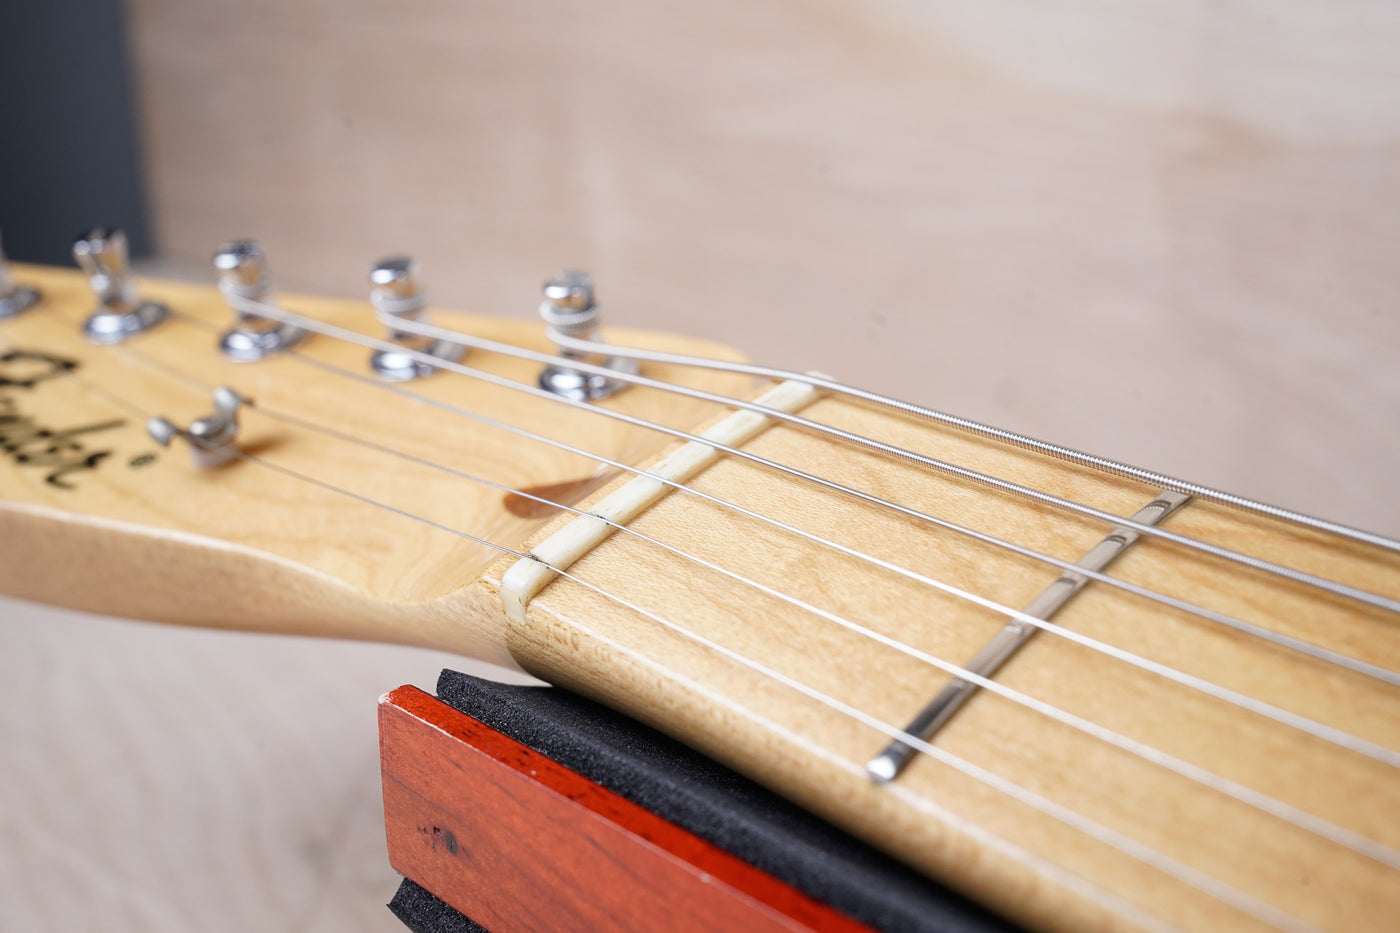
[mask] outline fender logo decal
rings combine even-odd
[[[43,425],[21,410],[19,399],[42,383],[77,372],[78,362],[40,352],[16,349],[0,353],[0,454],[16,465],[46,470],[45,483],[61,489],[75,489],[70,479],[73,475],[93,470],[114,452],[107,449],[93,449],[94,436],[126,425],[124,418],[61,428]]]

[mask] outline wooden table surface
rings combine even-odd
[[[820,370],[984,420],[1395,535],[1400,533],[1400,364],[1400,57],[1400,15],[1392,5],[1351,0],[1324,6],[1156,2],[1126,5],[786,1],[692,5],[375,3],[135,0],[130,7],[156,228],[170,269],[200,268],[221,238],[259,235],[288,288],[358,295],[368,263],[388,251],[414,251],[442,304],[528,316],[541,278],[558,265],[590,267],[614,321],[727,340],[767,362]],[[396,884],[382,855],[374,699],[402,682],[430,688],[439,667],[462,661],[408,649],[191,631],[77,616],[4,601],[0,614],[0,928],[7,930],[396,930],[383,904]]]

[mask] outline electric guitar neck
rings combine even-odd
[[[862,393],[828,378],[749,367],[735,351],[686,338],[600,327],[587,279],[564,275],[546,285],[542,325],[429,309],[405,260],[376,266],[371,303],[276,296],[254,244],[232,244],[217,255],[222,288],[129,279],[112,233],[80,242],[84,272],[17,267],[0,331],[0,592],[58,605],[155,621],[418,644],[512,665],[600,700],[692,745],[910,864],[1031,927],[1047,930],[1352,930],[1385,928],[1400,909],[1400,543]]]

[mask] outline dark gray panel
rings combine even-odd
[[[120,0],[0,0],[0,181],[0,224],[6,252],[14,259],[57,264],[70,264],[69,248],[75,235],[97,223],[125,227],[135,257],[149,253],[151,247],[144,200],[122,7]]]

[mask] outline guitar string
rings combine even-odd
[[[895,796],[911,807],[996,850],[1004,856],[1051,877],[1107,911],[1154,933],[1184,933],[1181,929],[1149,913],[1080,875],[964,818],[917,793],[895,785],[886,785],[881,791]],[[584,634],[704,696],[711,702],[792,744],[806,754],[854,777],[863,779],[867,776],[862,766],[719,693],[599,633],[584,629]],[[98,385],[79,378],[85,389],[143,420],[149,417],[142,409]],[[391,513],[398,511],[386,506]]]
[[[959,477],[1076,512],[1115,528],[1123,527],[1259,571],[1399,614],[1400,601],[1195,539],[1001,479],[905,451],[906,456]],[[889,500],[694,434],[577,400],[566,398],[536,387],[513,382],[470,367],[383,341],[374,341],[416,360],[446,371],[464,375],[570,407],[591,412],[691,442],[696,442],[740,459],[960,534],[972,534],[973,530]],[[224,296],[235,310],[333,336],[328,330],[363,337],[356,332],[307,318],[268,303],[249,300],[226,291]],[[744,408],[779,420],[794,421],[828,433],[839,430],[767,406],[648,379],[649,387],[691,396],[729,407]],[[479,338],[470,338],[476,345],[490,344],[493,352],[555,363],[586,371],[579,362]],[[1034,559],[1053,564],[1051,557],[1029,552]],[[443,330],[444,334],[466,339],[471,336]],[[872,445],[890,446],[887,452],[903,450],[871,440]],[[646,378],[627,376],[630,382]],[[371,344],[352,338],[367,348]]]
[[[816,543],[865,560],[938,590],[1031,625],[1134,666],[1304,732],[1315,737],[1400,769],[1400,753],[1339,729],[1275,706],[1201,678],[1086,636],[973,593],[882,560],[699,491],[692,487],[655,477],[670,486],[694,493],[721,506],[807,538]],[[654,476],[637,469],[524,431],[366,376],[350,372],[291,350],[286,355],[299,361],[422,401],[523,436],[531,436],[583,455],[643,475]],[[176,314],[188,322],[205,330],[216,331],[217,327],[197,318]],[[326,324],[327,331],[344,330]],[[371,338],[362,338],[371,344],[382,343]],[[337,340],[335,333],[326,333]]]
[[[1020,846],[947,809],[931,799],[897,784],[886,784],[881,791],[899,797],[901,802],[944,825],[949,825],[1004,856],[1043,871],[1089,900],[1146,931],[1154,933],[1182,933],[1181,928],[1151,914],[1083,877]],[[622,644],[584,626],[579,626],[580,632],[664,678],[668,678],[696,694],[786,741],[806,754],[863,782],[869,776],[862,766],[713,690],[706,684],[689,678]]]
[[[255,412],[288,425],[410,462],[454,477],[575,514],[595,518],[624,533],[796,607],[976,685],[1142,759],[1391,868],[1400,869],[1400,853],[1393,848],[1151,746],[1047,703],[824,609],[610,519],[354,435],[256,403]],[[128,345],[119,349],[145,365],[204,393],[212,391],[213,385]]]
[[[499,430],[587,458],[616,469],[655,480],[675,490],[768,525],[957,598],[1033,626],[1101,654],[1143,670],[1362,755],[1400,769],[1400,753],[1349,733],[1272,705],[1191,674],[1151,660],[920,573],[885,560],[684,484],[602,455],[494,419],[371,377],[344,369],[291,350],[287,355],[306,365],[412,399]]]
[[[762,404],[658,380],[508,344],[428,324],[378,314],[379,320],[391,329],[545,364],[565,366],[587,374],[605,376],[632,384],[754,412],[970,481],[1075,513],[1115,527],[1121,527],[1325,591],[1400,613],[1400,601],[1180,534],[1156,525],[1142,523],[1084,504],[919,453]],[[767,468],[781,469],[800,479],[895,510],[921,521],[944,524],[931,516],[783,465],[750,457]],[[277,307],[263,302],[253,302],[225,291],[232,305],[255,314],[254,308]],[[586,402],[564,400],[579,406],[594,407]],[[795,381],[811,384],[809,380],[799,375]],[[1400,542],[1393,542],[1394,548],[1400,551]]]
[[[1034,698],[775,589],[619,523],[592,514],[610,526],[790,604],[998,694],[1096,738],[1342,846],[1394,868],[1400,869],[1400,853],[1378,842],[1216,774]],[[296,427],[412,462],[481,485],[583,516],[591,513],[371,441],[258,404],[260,414]],[[203,391],[211,391],[212,385],[148,356],[132,346],[123,350],[142,359],[145,363]]]
[[[914,747],[944,764],[1135,859],[1277,929],[1297,933],[1322,933],[1316,927],[1156,850],[955,755],[925,743],[842,702],[720,646],[567,571],[550,566],[550,570],[596,594],[724,655],[818,702],[892,738],[911,739]],[[291,470],[250,455],[247,459],[274,471],[422,523],[524,560],[528,555]],[[586,626],[578,626],[579,632],[587,632]]]
[[[1308,527],[1393,551],[1400,551],[1400,540],[1258,501],[1041,440],[842,383],[817,374],[640,348],[601,343],[563,334],[551,329],[550,336],[561,349],[606,356],[616,356],[671,365],[717,370],[781,381],[791,380],[937,422],[980,436],[1173,491]]]
[[[565,571],[556,571],[566,578],[709,649],[717,652],[825,706],[885,735],[889,739],[906,743],[921,753],[1072,827],[1234,908],[1278,929],[1298,933],[1322,933],[1316,927],[1209,874],[1185,864],[1148,845],[1114,830],[1072,809],[1029,790],[1014,782],[888,724],[877,718],[710,639],[704,637]]]
[[[1091,570],[1041,552],[947,520],[914,512],[929,522],[975,540],[1104,584],[1190,614],[1392,685],[1400,686],[1400,672],[1325,648],[1138,585],[1103,572]],[[532,394],[550,401],[567,401],[545,391],[517,383],[471,367],[454,364],[334,325],[327,324],[268,305],[295,325],[331,338],[373,349],[391,349],[423,362],[499,386]],[[745,459],[768,465],[772,462],[664,425],[583,403],[582,409],[685,439],[693,439],[717,450],[738,453]],[[209,323],[182,313],[176,314],[202,327],[214,328]],[[296,351],[291,352],[299,358],[311,362],[319,362]],[[364,377],[364,381],[387,388],[382,381]],[[854,495],[886,502],[851,489]],[[884,504],[899,511],[912,511],[891,503]],[[459,409],[452,410],[471,418],[476,416]],[[714,500],[720,505],[735,508],[723,500]],[[598,459],[595,455],[581,451],[584,456]],[[775,464],[785,471],[800,472]],[[424,398],[412,392],[409,397]],[[1133,524],[1124,519],[1120,524]],[[824,484],[830,482],[813,477]]]
[[[903,741],[930,757],[1153,868],[1270,926],[1292,933],[1314,933],[1315,927],[1288,913],[1157,850],[971,762],[917,738],[862,711],[721,644],[689,630],[568,571],[545,564],[555,573],[598,595],[726,657],[892,739]],[[231,454],[236,458],[321,489],[400,516],[520,559],[536,559],[522,552],[328,482],[233,447]],[[123,398],[78,376],[72,376],[80,385],[146,420],[151,415]]]
[[[903,741],[930,757],[1090,837],[1268,925],[1288,933],[1321,933],[1317,928],[1280,909],[1157,850],[956,755],[921,740],[846,703],[662,617],[572,573],[546,564],[557,574],[598,595],[730,659],[892,739]],[[520,559],[537,559],[514,549],[336,485],[233,447],[231,456],[292,479],[420,523],[424,525]],[[120,397],[79,377],[72,377],[91,391],[115,402]],[[142,418],[151,417],[137,406],[123,399],[120,406]]]

